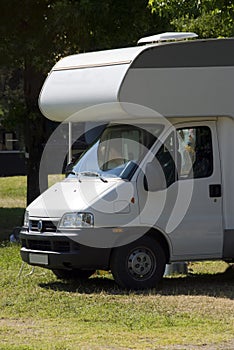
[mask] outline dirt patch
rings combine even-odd
[[[233,350],[234,348],[234,337],[231,341],[219,343],[220,344],[208,344],[194,345],[190,344],[182,345],[173,345],[169,346],[161,347],[155,350],[196,350]]]

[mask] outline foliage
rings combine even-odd
[[[152,15],[147,7],[147,0],[120,0],[117,2],[113,0],[102,0],[98,2],[94,0],[39,0],[33,2],[29,0],[23,0],[19,8],[17,0],[1,1],[0,8],[2,16],[0,34],[3,39],[0,48],[1,66],[10,67],[25,70],[27,66],[34,67],[37,72],[42,72],[45,76],[55,62],[62,56],[80,52],[90,51],[117,47],[122,46],[134,45],[139,37],[146,32],[159,30],[162,25],[160,19],[156,14]],[[12,88],[10,82],[8,87]]]
[[[19,8],[17,0],[2,1],[0,5],[1,14],[2,14],[0,33],[2,40],[0,48],[1,66],[16,68],[24,71],[29,67],[33,68],[45,76],[52,66],[60,57],[79,52],[83,52],[131,45],[135,44],[138,38],[147,31],[160,29],[161,23],[157,15],[152,15],[147,7],[147,0],[120,0],[117,2],[113,0],[102,0],[98,2],[95,0],[39,0],[35,1],[27,0],[23,0]],[[24,85],[24,94],[27,94],[27,86]],[[24,82],[27,80],[27,76],[23,76]],[[10,82],[8,88],[12,88]],[[9,79],[13,80],[12,75]]]
[[[196,32],[200,38],[217,37],[230,37],[234,35],[234,3],[230,0],[179,0],[181,1],[173,0],[149,0],[149,6],[153,12],[157,13],[166,20],[173,30]]]
[[[2,114],[1,123],[6,129],[10,130],[14,130],[14,129],[17,124],[17,129],[23,133],[22,128],[22,121],[25,114],[25,109],[23,91],[23,87],[22,72],[18,69],[14,70],[0,69],[1,86],[0,91],[2,92],[2,96],[0,100],[2,110]]]
[[[2,0],[0,4],[1,19],[0,34],[1,38],[0,53],[1,62],[0,77],[4,83],[1,87],[3,97],[0,102],[8,125],[21,124],[25,137],[26,149],[29,154],[28,167],[28,203],[40,194],[38,174],[41,154],[48,137],[46,122],[38,108],[38,96],[47,73],[59,58],[74,53],[132,45],[143,35],[150,31],[156,32],[162,27],[160,18],[156,14],[152,14],[148,8],[148,0],[103,0],[99,1],[93,0],[24,0],[19,3],[17,0]]]

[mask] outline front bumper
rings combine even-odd
[[[111,249],[107,248],[96,248],[77,243],[73,239],[58,233],[54,234],[40,234],[30,233],[22,229],[20,235],[21,244],[22,246],[20,252],[22,260],[31,265],[44,267],[50,269],[70,269],[74,268],[87,269],[109,269],[109,264]]]
[[[139,238],[145,233],[145,229],[141,227],[128,227],[106,228],[88,228],[49,233],[29,232],[23,227],[21,231],[20,236],[22,246],[21,253],[22,260],[32,265],[41,266],[51,269],[70,269],[74,268],[87,269],[109,269],[110,265],[110,257],[112,249],[119,246],[127,244]]]

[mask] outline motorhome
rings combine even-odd
[[[21,255],[24,262],[50,269],[60,278],[71,278],[84,279],[90,277],[97,269],[111,271],[116,282],[124,288],[139,289],[155,287],[163,277],[166,264],[185,261],[224,260],[230,263],[234,261],[234,182],[234,38],[198,40],[194,33],[165,33],[141,39],[138,45],[134,47],[78,54],[63,58],[52,69],[45,82],[38,101],[42,112],[47,118],[63,123],[92,122],[103,124],[103,132],[72,166],[68,175],[64,180],[52,186],[27,207],[21,234]]]

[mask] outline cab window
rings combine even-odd
[[[179,174],[179,179],[194,178],[202,178],[211,176],[213,169],[213,163],[212,140],[211,131],[209,127],[205,126],[199,126],[201,127],[183,128],[177,130],[178,148],[180,154],[181,160],[181,166]]]

